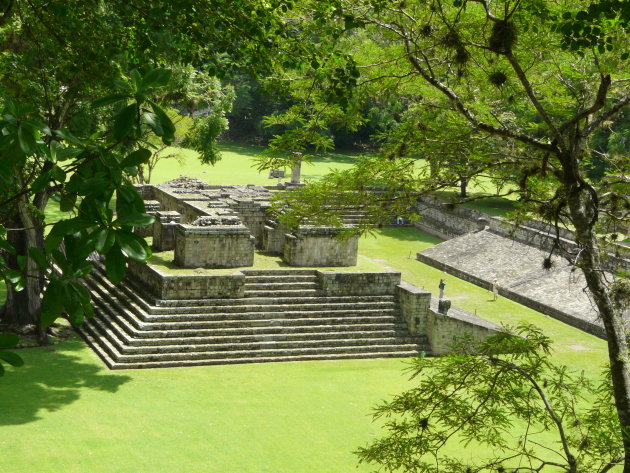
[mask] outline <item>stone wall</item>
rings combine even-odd
[[[468,337],[472,340],[478,342],[498,332],[500,328],[491,322],[476,316],[458,307],[452,306],[446,315],[438,312],[436,306],[431,301],[431,293],[406,282],[402,281],[395,289],[396,299],[402,316],[412,334],[426,335],[429,340],[432,355],[440,355],[448,353],[450,347],[457,338]]]
[[[442,314],[433,308],[430,309],[426,320],[426,333],[428,336],[433,355],[442,355],[450,352],[450,348],[457,338],[469,337],[476,342],[482,341],[488,337],[497,333],[500,329],[498,326],[484,319],[475,316],[457,307],[451,307],[447,315]]]
[[[401,273],[397,272],[351,273],[341,272],[317,271],[318,284],[322,295],[327,296],[352,295],[390,295],[395,293],[396,287],[401,281]]]
[[[359,234],[342,238],[338,236],[340,232],[349,230],[329,227],[301,227],[294,233],[285,235],[283,255],[283,260],[291,266],[327,266],[331,267],[338,266],[356,266]]]
[[[207,202],[200,200],[196,201],[192,200],[181,201],[180,210],[182,216],[181,223],[191,223],[198,219],[198,218],[210,215],[207,208]]]
[[[157,252],[173,250],[175,246],[175,227],[180,223],[180,214],[175,211],[159,211],[155,213],[156,219],[153,225],[153,232],[152,230],[153,239],[152,246],[153,250]]]
[[[418,200],[417,212],[422,218],[414,224],[416,228],[446,240],[474,231],[480,230],[484,228],[498,235],[503,236],[528,245],[548,251],[552,249],[556,235],[553,226],[544,222],[536,220],[530,220],[518,225],[500,217],[494,216],[458,205],[451,205],[431,197],[424,197]],[[615,252],[619,252],[620,257],[615,257],[614,261],[627,269],[630,268],[630,251],[620,245],[614,245]],[[558,228],[559,233],[563,246],[568,249],[577,249],[572,232],[564,228]]]
[[[256,243],[258,247],[263,247],[265,221],[268,219],[267,209],[269,208],[268,202],[263,204],[252,199],[232,197],[234,203],[231,207],[234,212],[239,216],[245,225],[256,239]]]
[[[280,228],[275,224],[268,223],[268,224],[264,226],[262,248],[264,252],[271,254],[277,254],[282,255],[284,251],[286,229]]]
[[[395,289],[396,298],[402,315],[411,333],[427,334],[427,320],[429,313],[431,298],[431,293],[406,282],[402,281]]]
[[[245,276],[238,271],[231,275],[183,275],[167,274],[148,264],[143,264],[133,261],[129,261],[129,274],[145,289],[158,299],[194,299],[217,298],[244,298]]]
[[[146,213],[155,217],[157,212],[160,210],[160,202],[153,200],[144,200],[145,209]],[[144,238],[149,236],[153,236],[153,224],[139,227],[134,227],[134,232],[140,236]]]
[[[252,266],[254,258],[254,239],[247,228],[242,225],[221,225],[201,227],[183,224],[178,224],[175,230],[175,248],[174,263],[180,267],[189,268],[195,267],[214,268],[227,268]]]

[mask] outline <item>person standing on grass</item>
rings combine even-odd
[[[495,301],[498,299],[499,285],[497,280],[496,277],[493,281],[492,287],[493,297],[493,301]]]
[[[441,278],[443,279],[440,279],[439,288],[439,299],[443,299],[444,295],[445,286],[446,284],[445,279]]]

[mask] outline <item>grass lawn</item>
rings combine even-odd
[[[372,405],[409,387],[401,359],[289,363],[144,370],[108,371],[88,348],[77,338],[51,348],[21,350],[27,366],[10,370],[0,381],[0,450],[0,471],[15,473],[145,472],[166,471],[178,472],[301,473],[372,471],[364,465],[357,469],[352,451],[379,435],[379,427],[368,418]],[[496,322],[528,321],[538,325],[557,342],[554,358],[596,378],[606,359],[604,342],[506,299],[491,303],[489,292],[447,275],[447,294],[455,304]],[[415,253],[439,240],[410,228],[390,228],[362,238],[360,245],[362,259],[401,271],[405,280],[434,291],[442,273],[415,260]]]
[[[165,182],[181,175],[191,176],[205,181],[212,184],[240,184],[275,185],[278,179],[268,179],[268,171],[259,172],[256,168],[255,157],[264,151],[264,147],[249,146],[227,143],[222,143],[220,147],[223,158],[214,165],[202,164],[198,159],[198,155],[195,151],[179,148],[171,148],[172,152],[178,152],[185,162],[181,166],[175,159],[168,159],[159,161],[152,175],[151,183],[156,184]],[[315,179],[324,175],[331,169],[348,169],[360,155],[359,153],[347,152],[324,153],[313,159],[311,164],[303,163],[301,174],[303,180]],[[286,180],[290,180],[290,169],[285,172]]]
[[[154,253],[148,262],[161,271],[170,274],[187,274],[228,275],[240,270],[255,269],[290,269],[295,267],[284,262],[280,256],[270,255],[265,255],[258,252],[254,253],[254,262],[253,267],[212,269],[196,268],[182,268],[177,266],[173,263],[174,251],[163,251],[165,252]],[[342,267],[324,267],[302,268],[307,269],[315,269],[323,271],[346,272],[378,272],[383,271],[383,266],[367,257],[359,256],[356,266]]]
[[[0,471],[10,473],[156,472],[215,473],[339,473],[373,471],[364,465],[357,468],[353,451],[378,436],[381,429],[368,417],[374,404],[412,386],[403,370],[405,359],[260,364],[144,370],[108,371],[93,352],[76,338],[52,347],[20,350],[27,365],[18,369],[10,369],[0,381]],[[488,292],[416,261],[415,253],[440,241],[411,228],[387,228],[362,238],[359,249],[361,265],[367,268],[390,268],[401,271],[405,280],[435,292],[440,277],[447,277],[446,293],[453,303],[495,322],[530,322],[540,326],[556,343],[554,358],[596,378],[606,360],[605,342],[506,299],[491,302]],[[267,183],[271,181],[251,169],[252,150],[224,144],[224,159],[216,167],[202,166],[190,156],[180,172],[216,183]],[[349,166],[354,156],[334,154],[303,170],[303,175],[322,175],[328,167]],[[156,172],[154,183],[176,177],[174,160],[166,160]],[[463,455],[480,455],[480,451],[471,447]],[[260,264],[273,265],[274,261],[258,259]],[[4,296],[0,285],[0,302]]]

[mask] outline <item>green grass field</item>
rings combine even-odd
[[[94,472],[194,472],[285,473],[371,471],[366,465],[357,468],[353,450],[379,435],[379,427],[368,418],[373,404],[411,386],[403,372],[404,359],[289,363],[145,370],[108,371],[96,356],[79,340],[75,339],[50,348],[21,350],[27,366],[10,370],[0,381],[0,449],[0,471],[13,473]],[[447,275],[447,294],[454,303],[492,321],[514,323],[524,320],[541,326],[556,342],[555,359],[597,377],[606,359],[604,342],[503,298],[491,303],[489,292]],[[360,244],[361,257],[383,267],[400,270],[406,280],[433,291],[443,273],[415,261],[415,253],[438,242],[432,237],[409,228],[391,228],[364,237]]]
[[[179,148],[170,148],[170,152],[179,154],[184,164],[180,165],[175,159],[167,159],[159,161],[152,175],[151,183],[156,184],[162,183],[182,175],[194,177],[213,184],[243,184],[273,185],[277,183],[277,179],[268,179],[268,171],[259,172],[256,168],[255,157],[263,153],[264,147],[248,146],[226,143],[220,145],[222,157],[215,165],[201,164],[195,151]],[[325,174],[331,169],[346,169],[352,166],[359,154],[339,152],[335,153],[326,153],[314,158],[310,164],[306,163],[302,165],[302,178],[306,180],[319,178]],[[290,170],[287,170],[286,177],[290,180]]]
[[[247,184],[272,185],[276,183],[277,179],[269,179],[267,171],[259,172],[256,168],[255,157],[263,153],[265,147],[247,146],[224,142],[220,146],[223,158],[213,166],[200,163],[195,151],[179,148],[169,148],[165,154],[171,153],[181,155],[182,166],[174,159],[165,159],[158,162],[151,178],[151,183],[157,184],[165,182],[181,175],[185,175],[197,178],[212,184]],[[311,163],[302,164],[302,178],[306,180],[317,179],[324,175],[331,169],[344,170],[350,168],[361,154],[352,152],[332,152],[321,154],[312,159]],[[472,208],[495,215],[504,216],[513,209],[513,203],[510,199],[498,198],[489,198],[463,204],[467,207]],[[484,195],[490,192],[491,187],[489,181],[484,183],[471,183],[469,190],[472,195]],[[437,193],[450,198],[457,189]],[[291,170],[286,170],[287,180]]]
[[[405,359],[289,363],[140,370],[109,371],[83,342],[76,338],[52,347],[20,350],[27,364],[20,369],[10,369],[0,382],[0,471],[10,473],[116,473],[182,472],[189,473],[339,473],[373,471],[364,465],[357,468],[353,451],[377,437],[381,429],[369,417],[373,405],[412,386],[403,372]],[[492,321],[515,324],[523,320],[539,325],[555,342],[554,360],[584,371],[590,377],[597,378],[606,360],[605,342],[506,299],[491,302],[489,292],[415,261],[415,253],[440,241],[411,228],[387,228],[363,237],[359,248],[362,264],[401,271],[405,280],[435,292],[440,277],[447,277],[446,293],[453,303]],[[244,182],[253,182],[241,174],[240,159],[246,164],[250,157],[235,158],[231,172]],[[225,167],[215,182],[231,182],[228,165],[230,160],[227,155],[222,162]],[[459,454],[478,455],[484,452],[472,448]]]

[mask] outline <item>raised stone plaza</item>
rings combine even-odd
[[[170,273],[158,265],[129,262],[128,276],[124,284],[114,287],[104,275],[104,268],[97,262],[95,272],[85,281],[93,295],[96,316],[81,328],[81,333],[108,366],[114,369],[183,366],[188,365],[359,358],[406,357],[424,353],[436,355],[446,353],[455,337],[466,335],[482,339],[498,330],[495,325],[455,307],[441,313],[430,292],[404,282],[397,271],[363,272],[351,270],[357,264],[358,236],[351,223],[362,217],[349,210],[343,229],[305,225],[292,229],[284,228],[270,211],[270,200],[278,188],[258,186],[212,186],[194,179],[180,178],[159,186],[142,186],[140,190],[156,220],[150,231],[138,229],[140,235],[153,237],[153,249],[160,254],[172,254],[171,264],[179,271]],[[285,269],[258,269],[253,267],[255,250],[278,255],[284,260]]]

